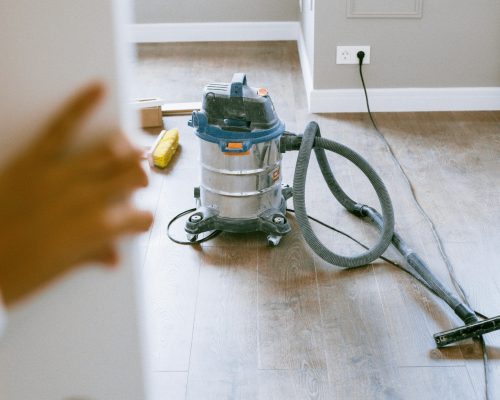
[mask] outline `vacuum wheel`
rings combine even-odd
[[[282,236],[274,235],[269,235],[268,234],[267,239],[268,246],[272,247],[276,247],[280,243]]]

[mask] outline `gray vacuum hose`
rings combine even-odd
[[[468,324],[479,321],[473,310],[443,285],[432,272],[427,265],[409,246],[396,231],[392,238],[392,244],[400,253],[405,259],[410,269],[409,271],[414,277],[423,279],[426,283],[429,289],[439,297],[444,300],[465,323]],[[368,206],[364,206],[362,211],[364,216],[380,230],[383,225],[383,218],[378,211]]]
[[[345,268],[352,268],[365,265],[373,261],[382,255],[390,244],[394,231],[394,214],[391,200],[384,184],[381,179],[365,159],[352,150],[338,143],[321,138],[319,126],[314,122],[310,122],[307,127],[302,137],[294,177],[293,188],[293,201],[297,220],[306,242],[321,258],[330,263]],[[322,172],[332,193],[339,202],[350,212],[360,216],[363,205],[355,202],[343,191],[332,173],[325,153],[325,149],[336,153],[346,158],[358,167],[366,176],[374,187],[382,208],[383,224],[379,240],[373,248],[357,256],[352,257],[344,256],[334,253],[323,245],[314,232],[308,220],[305,202],[305,183],[310,157],[313,146]]]
[[[285,134],[281,143],[282,151],[299,149],[294,179],[293,199],[296,217],[305,240],[309,245],[321,258],[330,263],[345,268],[352,268],[365,265],[380,257],[391,243],[393,244],[406,260],[408,267],[404,269],[426,285],[430,290],[444,300],[467,325],[478,320],[473,310],[454,295],[435,277],[426,264],[404,241],[394,230],[394,215],[391,200],[382,180],[364,158],[349,148],[333,141],[321,138],[319,126],[314,122],[310,122],[302,136],[290,134]],[[358,217],[366,219],[377,227],[381,233],[379,240],[375,246],[364,253],[354,257],[342,256],[334,253],[324,246],[315,234],[310,224],[305,204],[305,184],[310,157],[313,147],[315,152],[320,168],[330,190],[336,199],[350,212]],[[355,202],[344,192],[335,178],[326,156],[325,150],[329,150],[342,156],[350,161],[360,169],[369,180],[376,192],[382,208],[382,215],[372,207]]]

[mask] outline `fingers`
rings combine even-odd
[[[70,173],[79,173],[90,179],[105,179],[118,173],[124,168],[140,164],[142,152],[132,146],[126,137],[119,131],[104,138],[79,154],[72,157],[70,161],[71,163],[71,169]]]
[[[106,265],[112,267],[117,265],[119,261],[119,253],[117,249],[114,245],[109,245],[100,249],[94,254],[90,257],[89,256],[89,261],[98,263]]]
[[[68,208],[77,212],[85,208],[92,208],[92,209],[109,207],[112,202],[126,198],[133,192],[139,188],[147,186],[148,180],[146,173],[139,164],[126,164],[112,175],[104,177],[95,176],[94,179],[86,179],[75,185],[73,185],[62,194],[62,201]]]
[[[104,142],[97,147],[82,155],[71,163],[71,168],[66,170],[64,180],[68,183],[63,194],[65,204],[71,205],[73,209],[85,208],[106,207],[111,200],[120,199],[129,195],[136,189],[147,186],[148,178],[140,163],[140,152],[131,146],[127,141],[121,149],[115,149],[119,138],[110,142]]]
[[[150,212],[139,210],[129,203],[125,203],[107,209],[97,215],[93,212],[74,215],[72,222],[67,232],[60,232],[54,235],[58,237],[57,244],[66,243],[65,250],[69,250],[70,265],[79,265],[86,264],[90,262],[96,262],[112,266],[117,264],[119,260],[119,255],[116,249],[116,244],[119,239],[126,235],[132,235],[148,230],[152,223],[153,217]]]
[[[102,245],[99,247],[86,253],[82,254],[75,260],[74,259],[75,266],[79,266],[83,264],[94,263],[102,264],[109,267],[115,267],[120,260],[119,253],[114,243],[110,243],[108,244]]]
[[[104,225],[105,234],[111,237],[115,237],[128,234],[133,234],[147,231],[153,222],[153,216],[151,212],[137,209],[130,204],[122,204],[112,208],[105,214]]]
[[[113,177],[104,181],[104,180],[99,183],[100,187],[96,189],[100,189],[99,198],[105,201],[109,199],[118,198],[128,195],[139,188],[146,187],[148,183],[148,176],[140,165],[126,165],[122,170],[113,175]]]
[[[104,95],[104,88],[102,84],[98,83],[93,83],[83,88],[66,103],[52,118],[47,125],[37,143],[38,151],[43,151],[49,154],[53,154],[61,151],[66,145],[68,141],[78,130],[83,123],[100,102]]]
[[[116,247],[116,241],[126,235],[131,235],[146,231],[149,229],[153,221],[153,216],[150,212],[137,209],[130,204],[126,204],[109,210],[99,223],[92,223],[94,234],[90,238],[88,235],[80,236],[93,250],[85,256],[84,262],[97,262],[111,266],[117,265],[119,258],[119,254]],[[95,227],[101,227],[96,232]]]

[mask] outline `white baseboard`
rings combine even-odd
[[[298,49],[309,109],[311,113],[356,112],[366,112],[366,106],[363,91],[359,89],[314,89],[312,65],[309,58],[299,21],[286,21],[284,22],[236,22],[214,23],[180,23],[134,24],[130,26],[130,42],[139,43],[184,42],[223,41],[264,41],[297,40]],[[500,110],[500,87],[456,87],[452,88],[390,88],[368,89],[371,111],[391,112],[422,111],[463,111]]]
[[[371,111],[388,112],[433,111],[468,111],[491,110],[500,110],[500,87],[456,87],[452,88],[396,88],[368,89]],[[309,95],[310,99],[309,108],[310,112],[315,113],[342,112],[366,112],[366,106],[364,94],[362,89],[331,89],[327,90],[313,89]]]
[[[130,26],[131,42],[140,43],[179,42],[231,41],[266,41],[297,40],[299,35],[300,25],[297,21],[278,22],[235,22],[213,23],[169,23],[147,24],[134,24]]]

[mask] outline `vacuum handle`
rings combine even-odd
[[[235,73],[232,79],[230,93],[230,97],[242,97],[243,95],[243,86],[247,85],[246,73]]]
[[[219,146],[221,150],[223,153],[242,154],[242,155],[247,153],[252,145],[253,144],[251,140],[232,142],[223,140],[222,140],[220,141],[219,142]]]

